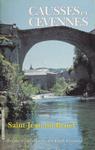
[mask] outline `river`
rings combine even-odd
[[[50,124],[56,125],[56,123],[60,123],[60,125],[67,125],[67,126],[59,127],[59,128],[55,126],[55,127],[51,128],[49,127],[45,128],[41,127],[42,128],[20,129],[10,129],[6,130],[6,138],[5,142],[1,145],[1,150],[29,150],[87,150],[92,149],[90,150],[95,150],[95,102],[80,102],[78,97],[73,97],[66,96],[62,97],[59,97],[36,100],[35,101],[36,105],[35,112],[33,112],[31,118],[27,121],[36,124],[41,124],[39,125],[47,124],[52,123]],[[70,127],[68,127],[69,123],[74,125]]]

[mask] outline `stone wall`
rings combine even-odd
[[[52,74],[48,74],[46,75],[38,75],[30,76],[26,76],[26,77],[33,85],[38,87],[44,90],[48,90],[54,86],[56,80],[56,76]]]

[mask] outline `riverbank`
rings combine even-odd
[[[87,97],[81,96],[80,99],[81,102],[86,101],[90,102],[94,102],[95,100],[95,96]]]
[[[45,93],[47,94],[43,94],[31,95],[31,98],[34,100],[49,99],[57,98],[62,97],[75,97],[75,95],[69,96],[70,95],[65,96],[67,95],[63,96],[55,96],[55,94],[53,93]],[[87,97],[80,95],[82,96],[78,95],[80,96],[77,96],[81,102],[94,102],[95,100],[95,96],[91,96]]]
[[[31,97],[33,100],[40,99],[41,99],[54,98],[59,96],[55,96],[54,93],[47,93],[43,94],[31,95]]]

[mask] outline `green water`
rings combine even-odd
[[[28,130],[26,129],[10,129],[6,130],[6,139],[5,141],[0,143],[1,145],[1,150],[95,150],[95,103],[93,102],[80,102],[78,97],[54,97],[56,98],[46,99],[36,100],[36,108],[35,113],[32,114],[31,119],[26,121],[26,124],[28,121],[35,124],[48,124],[50,123],[55,125],[58,121],[61,124],[68,124],[72,123],[75,125],[72,127],[68,128],[32,128]]]

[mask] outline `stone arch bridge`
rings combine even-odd
[[[77,29],[72,28],[64,26],[59,26],[43,28],[32,29],[22,30],[18,29],[15,25],[0,25],[0,34],[10,35],[10,37],[13,36],[13,38],[16,44],[16,46],[15,50],[12,51],[10,55],[12,56],[12,60],[13,62],[15,61],[14,57],[18,58],[18,61],[17,61],[20,65],[21,68],[23,63],[23,62],[26,55],[30,48],[31,48],[36,44],[43,41],[52,40],[57,40],[66,42],[71,44],[75,46],[80,49],[80,50],[86,54],[91,63],[93,70],[93,74],[94,74],[93,78],[95,78],[95,30],[89,33],[87,32],[81,31]]]

